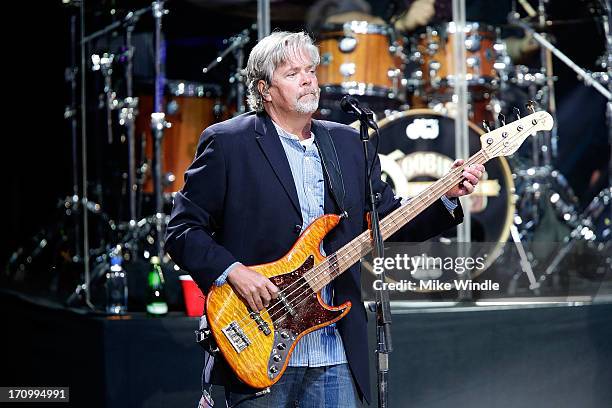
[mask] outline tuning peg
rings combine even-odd
[[[485,128],[487,132],[491,132],[491,130],[489,126],[489,125],[486,120],[483,120],[482,122],[483,128]]]
[[[498,118],[499,122],[504,126],[506,125],[505,119],[505,115],[503,113],[499,113]]]
[[[530,110],[532,114],[535,113],[535,102],[531,100],[530,99],[526,105],[526,108]]]
[[[513,111],[515,114],[517,118],[517,120],[521,120],[520,111],[517,107],[513,107]]]

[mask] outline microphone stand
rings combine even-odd
[[[579,79],[583,81],[587,86],[591,86],[594,88],[608,100],[612,100],[612,93],[592,77],[592,75],[580,67],[541,35],[524,22],[518,19],[512,19],[511,22],[522,28],[527,32],[531,34],[536,41],[549,50],[577,74]]]
[[[376,299],[374,307],[369,306],[376,311],[376,328],[377,346],[376,350],[377,364],[378,406],[384,408],[388,407],[388,385],[389,355],[392,351],[391,322],[391,315],[389,299],[389,295],[386,289],[376,290]],[[374,258],[384,257],[384,248],[377,207],[377,203],[380,199],[380,193],[374,193],[369,162],[368,145],[369,137],[368,126],[378,131],[378,127],[374,119],[373,111],[366,108],[362,108],[363,114],[359,115],[360,125],[360,135],[363,146],[364,155],[366,166],[366,191],[368,192],[370,204],[369,221],[373,246],[373,254]],[[386,281],[384,270],[380,275],[382,283]],[[377,159],[373,156],[372,163]]]

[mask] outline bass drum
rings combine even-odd
[[[380,135],[379,152],[383,179],[392,186],[397,195],[405,197],[413,197],[425,189],[434,181],[445,175],[451,167],[455,157],[454,119],[443,114],[427,109],[416,109],[397,113],[378,121]],[[488,254],[486,261],[487,268],[499,256],[504,242],[508,239],[514,212],[513,196],[514,186],[511,170],[505,157],[497,157],[485,164],[485,173],[474,193],[461,202],[471,205],[471,234],[473,242],[496,243],[493,252]],[[480,136],[485,132],[469,121],[469,134],[470,156],[481,149]],[[449,238],[456,236],[456,228],[444,236]]]

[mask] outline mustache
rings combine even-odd
[[[299,97],[300,98],[306,95],[312,94],[316,96],[319,96],[320,90],[318,87],[316,88],[312,88],[303,93],[300,94]]]

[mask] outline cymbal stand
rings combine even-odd
[[[77,137],[78,132],[77,99],[77,80],[78,67],[76,63],[76,23],[77,15],[75,13],[70,16],[70,65],[65,72],[65,80],[70,83],[70,104],[65,108],[64,115],[65,119],[70,120],[71,138],[72,174],[73,179],[72,184],[72,197],[66,197],[66,205],[69,199],[71,204],[75,205],[80,201],[79,194],[78,176]],[[80,226],[78,220],[75,219],[74,225],[75,237],[75,250],[73,258],[74,262],[81,262]],[[78,217],[78,212],[74,212],[74,217]]]
[[[570,68],[576,72],[578,76],[587,86],[591,86],[599,92],[608,100],[612,100],[612,93],[597,81],[593,77],[593,76],[573,62],[573,61],[547,40],[521,20],[516,20],[515,23],[529,33],[533,35],[534,39],[543,46],[547,48],[556,56]]]
[[[612,89],[608,90],[603,85],[593,78],[593,75],[580,67],[545,38],[534,30],[524,22],[518,19],[513,19],[515,24],[519,26],[532,35],[535,40],[557,57],[569,67],[577,73],[579,78],[588,86],[592,86],[608,100],[608,109],[610,112],[612,101]],[[608,47],[610,49],[610,41],[609,27],[607,34],[606,32]],[[608,80],[608,87],[612,86]],[[609,65],[607,70],[610,70]]]
[[[604,30],[606,49],[603,56],[599,59],[600,66],[605,70],[605,74],[601,73],[593,73],[592,75],[603,84],[607,85],[608,90],[612,95],[612,35],[610,27],[612,19],[612,8],[609,1],[604,0],[600,0],[600,2],[604,12],[602,16],[602,23]],[[608,98],[606,113],[606,116],[608,128],[608,137],[609,145],[612,146],[612,98]],[[609,181],[608,185],[612,187],[612,170],[609,170]]]
[[[131,47],[131,33],[134,24],[140,16],[149,10],[150,6],[127,14],[124,18],[109,25],[104,28],[86,36],[85,31],[85,0],[80,0],[76,3],[80,8],[80,39],[79,43],[81,56],[80,64],[81,84],[80,106],[81,114],[81,189],[82,193],[81,204],[83,228],[82,232],[83,246],[82,254],[83,260],[83,282],[79,284],[72,295],[68,298],[67,302],[72,303],[77,299],[82,299],[89,308],[93,309],[95,305],[91,304],[90,289],[91,282],[90,269],[89,218],[90,209],[99,207],[89,202],[87,187],[88,183],[87,140],[86,113],[87,109],[86,88],[86,61],[87,47],[90,42],[100,37],[115,31],[123,26],[127,27],[127,36],[126,40],[128,56],[127,82],[128,96],[122,103],[116,106],[122,110],[123,117],[131,128],[128,128],[128,138],[131,132],[132,144],[134,140],[134,109],[137,103],[132,96],[131,57],[133,51]],[[136,226],[135,215],[135,200],[130,201],[130,225]],[[133,145],[131,151],[133,155],[134,150]],[[134,177],[129,181],[133,183]],[[134,163],[132,158],[132,169]],[[77,170],[73,170],[75,175]]]
[[[117,102],[112,86],[112,75],[113,71],[112,67],[114,58],[114,54],[110,53],[104,53],[101,55],[93,54],[91,58],[92,62],[92,71],[100,71],[104,79],[104,87],[106,118],[107,132],[107,143],[112,145],[113,141],[112,113],[113,107]]]
[[[156,212],[155,216],[156,238],[156,246],[155,250],[159,258],[163,261],[163,243],[165,231],[165,224],[166,218],[163,213],[163,192],[161,159],[162,142],[165,129],[171,127],[170,123],[166,121],[162,106],[162,101],[165,82],[164,74],[162,71],[162,60],[165,56],[165,49],[162,48],[162,19],[163,15],[167,14],[168,10],[164,9],[164,1],[153,1],[153,15],[155,22],[155,74],[154,111],[151,115],[151,125],[154,143],[154,155],[153,174]]]
[[[558,144],[556,108],[555,89],[555,79],[553,76],[553,62],[551,50],[545,47],[540,47],[540,56],[541,66],[547,79],[546,82],[546,87],[544,87],[547,110],[554,119],[553,127],[551,132],[542,132],[542,138],[538,139],[538,143],[534,144],[542,155],[543,163],[546,166],[550,166],[553,158],[557,157],[557,148]],[[549,0],[539,0],[538,5],[538,21],[541,28],[546,24],[546,15],[545,4]],[[542,34],[542,38],[546,38],[546,34]]]
[[[222,62],[225,57],[231,52],[232,52],[236,61],[236,72],[230,77],[229,82],[235,86],[236,108],[236,114],[240,114],[245,112],[244,95],[245,95],[244,88],[244,46],[250,42],[250,30],[254,29],[254,25],[227,39],[223,40],[224,45],[229,43],[229,46],[224,50],[210,63],[201,71],[205,74]]]
[[[553,181],[564,185],[564,178],[558,171],[554,170],[550,162],[550,153],[543,149],[544,166],[538,166],[539,162],[534,162],[535,167],[528,169],[524,172],[527,176],[524,180],[532,186],[536,186],[542,190],[535,197],[543,198],[553,204],[555,211],[563,213],[562,221],[571,228],[577,211],[578,203],[576,198],[570,194],[570,203],[559,200],[559,194],[552,189]],[[545,38],[526,23],[512,15],[510,21],[522,28],[534,38],[548,53],[541,53],[544,57],[543,66],[552,66],[552,55],[554,55],[578,74],[578,78],[582,80],[586,85],[591,86],[607,98],[609,107],[612,96],[612,92],[594,79],[592,75],[580,67]],[[560,252],[559,258],[548,267],[540,281],[552,273],[555,266],[559,264],[559,260],[567,254],[568,248]],[[554,99],[554,91],[551,92],[551,84],[552,80],[551,71],[546,71],[549,98]],[[546,139],[541,147],[551,146]],[[540,25],[542,22],[542,7],[540,7]],[[573,231],[566,243],[572,242]],[[539,223],[539,217],[535,216],[535,224]],[[551,140],[552,145],[554,148],[557,140]],[[607,33],[607,41],[609,38],[609,33]]]
[[[134,48],[132,44],[132,35],[134,27],[138,20],[139,16],[130,12],[132,17],[126,20],[125,45],[125,51],[123,55],[126,63],[125,77],[126,83],[126,96],[121,106],[119,116],[119,123],[124,126],[127,135],[128,151],[128,193],[129,215],[129,223],[130,227],[135,227],[137,218],[136,209],[136,197],[137,189],[136,180],[135,141],[135,116],[137,113],[138,99],[133,96],[133,58]]]

